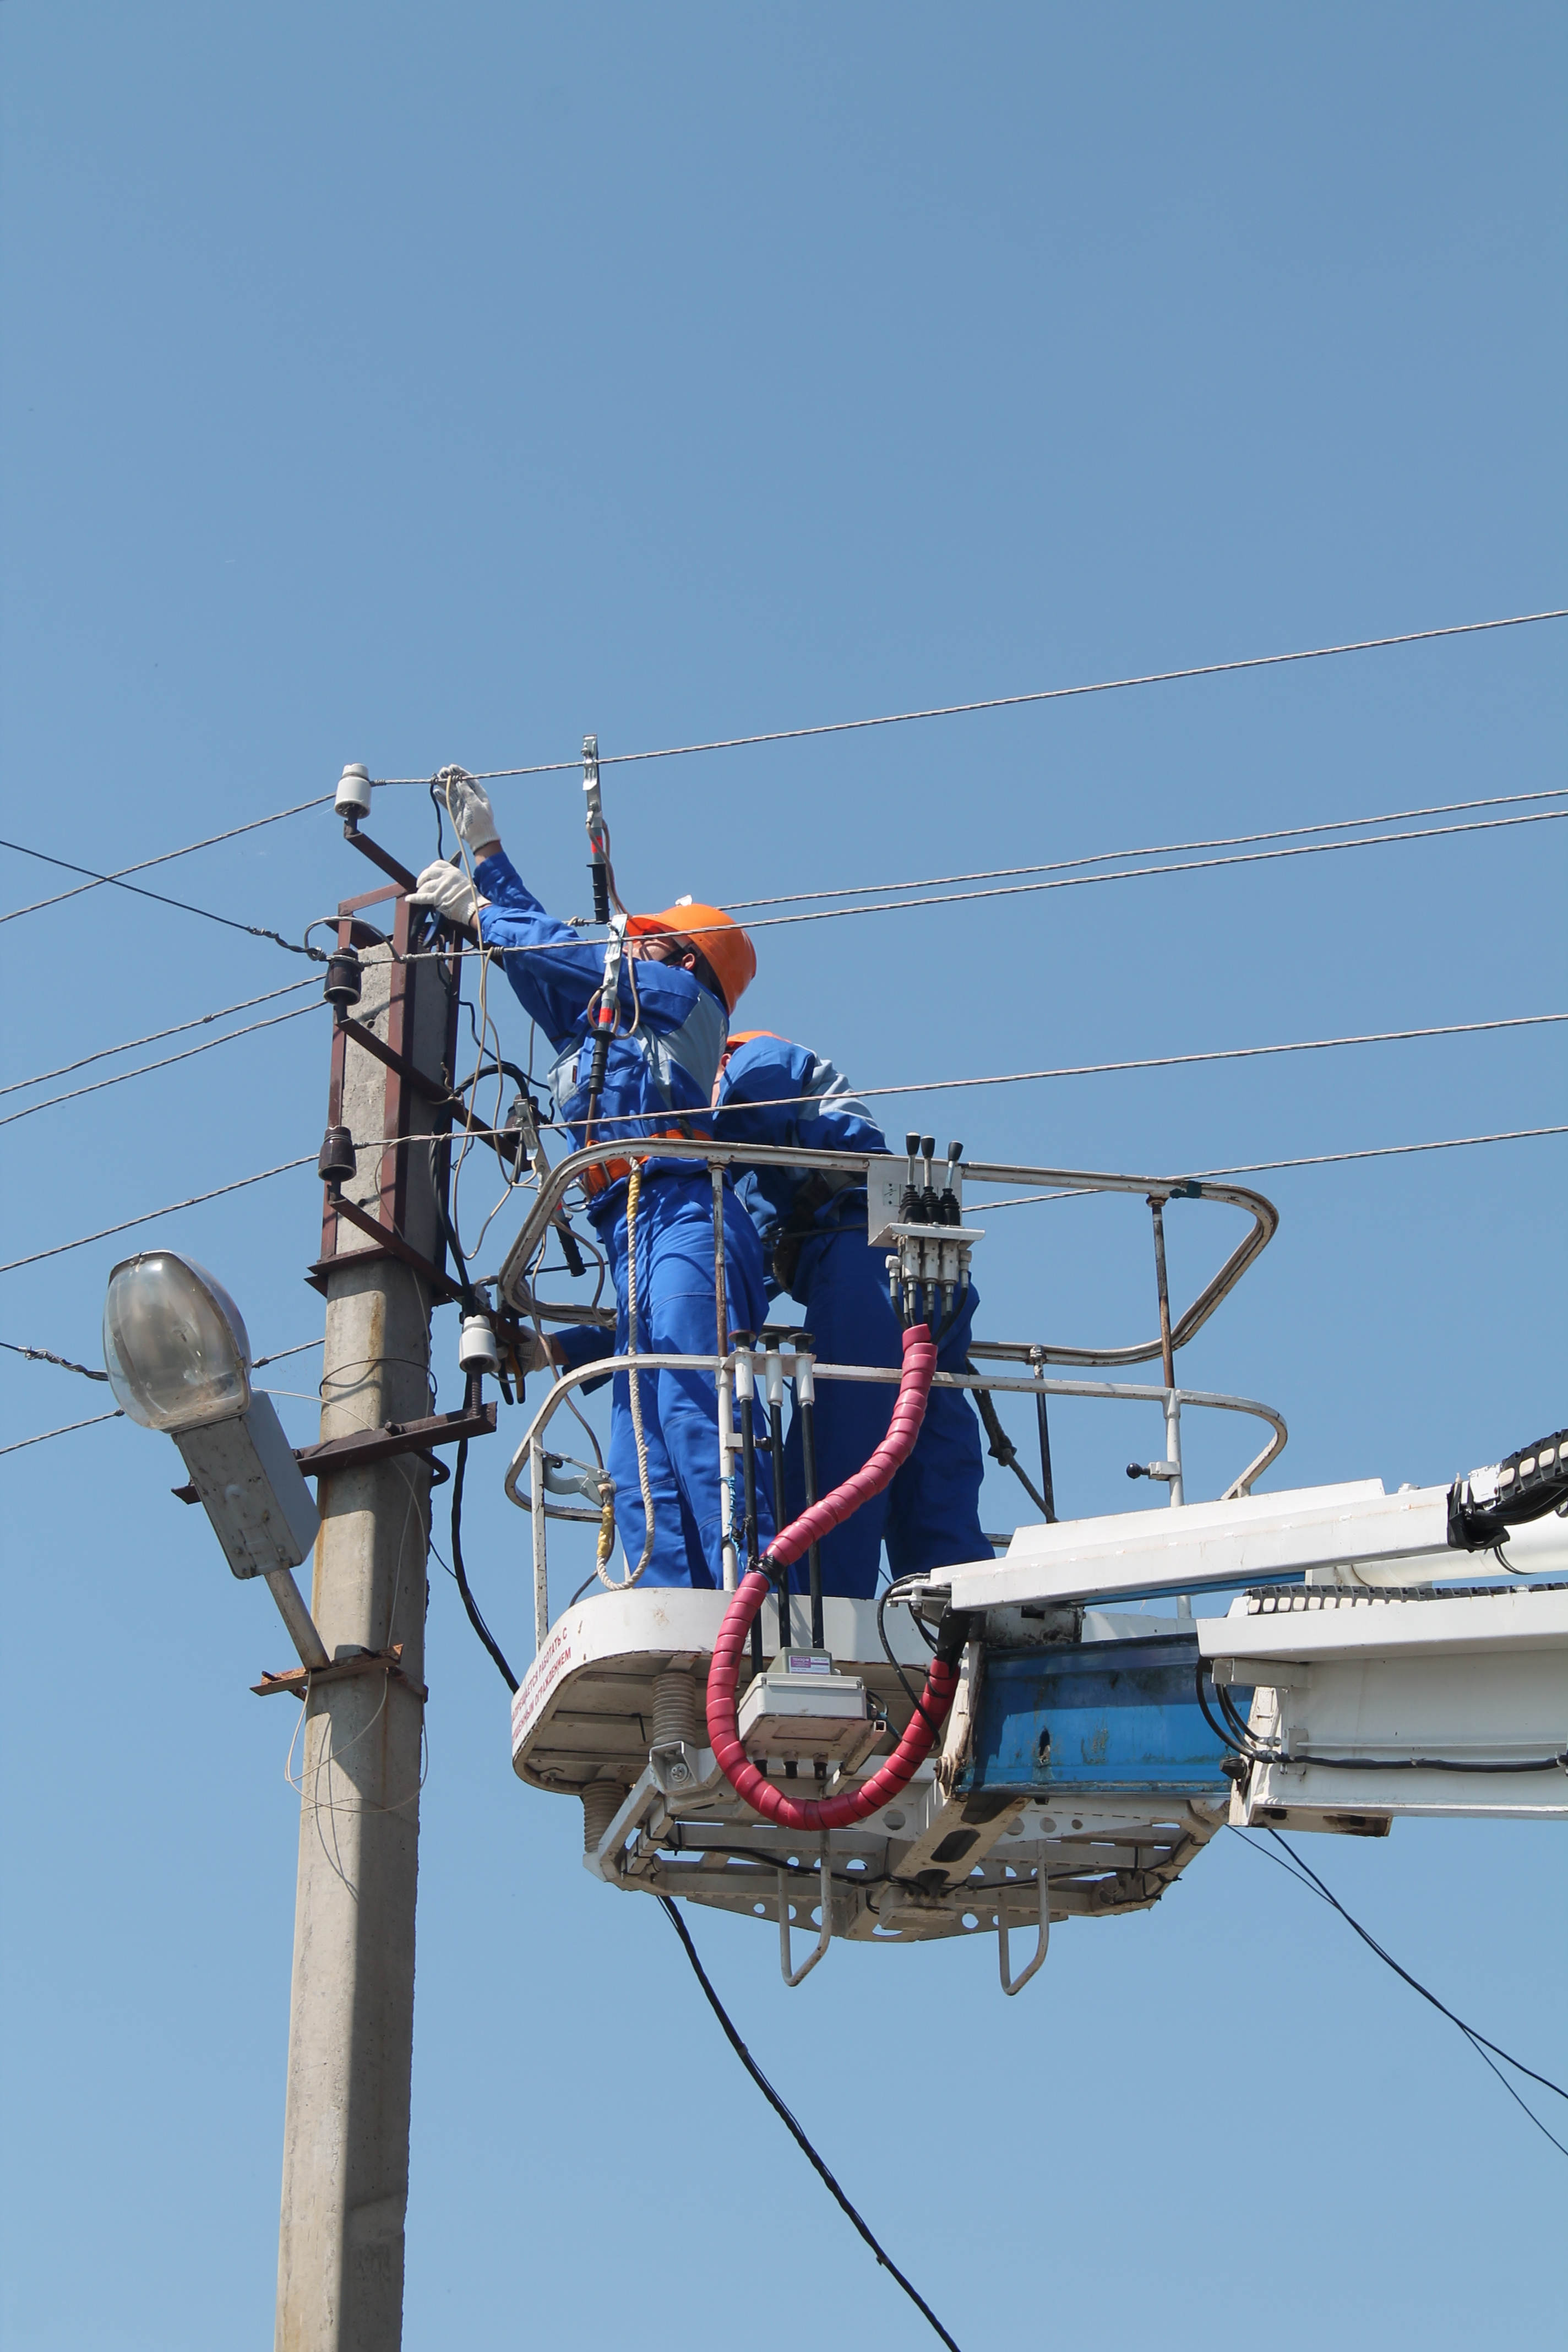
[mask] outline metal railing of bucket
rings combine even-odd
[[[981,1392],[1083,1398],[1160,1406],[1165,1418],[1166,1456],[1151,1469],[1170,1486],[1173,1505],[1183,1503],[1181,1416],[1184,1407],[1243,1413],[1269,1424],[1269,1441],[1225,1489],[1223,1500],[1243,1496],[1283,1451],[1289,1433],[1280,1413],[1257,1400],[1177,1386],[1174,1353],[1194,1337],[1272,1238],[1279,1222],[1274,1204],[1250,1188],[1212,1181],[968,1161],[963,1170],[966,1182],[1060,1192],[1142,1194],[1152,1211],[1158,1335],[1130,1346],[1086,1348],[1047,1342],[971,1341],[971,1362],[1028,1365],[1029,1372],[937,1372],[933,1384]],[[531,1514],[536,1640],[542,1644],[550,1627],[546,1521],[552,1517],[599,1522],[584,1489],[582,1508],[543,1503],[548,1492],[574,1492],[575,1483],[545,1446],[545,1432],[579,1386],[621,1371],[696,1370],[713,1376],[718,1387],[721,1494],[729,1498],[731,1461],[740,1452],[732,1409],[741,1351],[728,1347],[722,1238],[723,1173],[727,1167],[772,1165],[866,1177],[874,1156],[660,1138],[649,1150],[661,1160],[689,1160],[707,1168],[713,1186],[716,1248],[715,1353],[697,1355],[640,1350],[561,1371],[534,1414],[506,1473],[508,1499]],[[539,1300],[531,1287],[531,1275],[567,1189],[604,1158],[603,1146],[572,1154],[545,1174],[533,1205],[501,1268],[499,1287],[507,1303],[537,1323],[615,1325],[614,1309]],[[1173,1318],[1166,1283],[1163,1211],[1174,1199],[1215,1202],[1243,1210],[1252,1219],[1251,1229],[1194,1301]],[[795,1382],[807,1365],[815,1381],[900,1381],[897,1368],[829,1364],[779,1349],[785,1378]],[[1046,1377],[1046,1365],[1121,1367],[1159,1359],[1162,1384]],[[726,1582],[731,1582],[737,1556],[727,1523]]]

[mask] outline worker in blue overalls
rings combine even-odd
[[[749,937],[723,910],[686,902],[658,914],[629,917],[616,993],[617,1014],[597,1101],[590,1106],[589,1085],[606,952],[542,909],[502,851],[489,798],[468,779],[452,780],[448,803],[471,862],[472,878],[445,861],[426,867],[410,901],[476,928],[486,945],[502,951],[508,980],[525,1010],[548,1035],[558,1055],[550,1081],[559,1111],[581,1147],[601,1145],[606,1155],[587,1174],[588,1213],[612,1265],[618,1311],[615,1352],[627,1351],[629,1147],[639,1152],[635,1243],[639,1351],[713,1355],[717,1338],[712,1186],[706,1169],[647,1151],[659,1136],[709,1136],[712,1091],[732,1009],[756,969]],[[713,1374],[668,1370],[638,1375],[635,1408],[626,1372],[615,1375],[609,1461],[623,1550],[634,1581],[717,1589],[723,1584],[717,1394]],[[757,1232],[726,1184],[723,1199],[728,1321],[731,1329],[758,1329],[767,1313],[763,1268]],[[763,1542],[773,1533],[766,1460],[758,1463],[758,1524]],[[651,1539],[642,1498],[645,1475],[653,1507]]]
[[[900,1366],[902,1335],[890,1302],[884,1252],[868,1247],[867,1192],[857,1175],[755,1166],[742,1173],[736,1189],[758,1232],[776,1285],[801,1304],[819,1361]],[[824,1591],[859,1599],[874,1595],[884,1539],[890,1569],[898,1576],[992,1557],[977,1516],[983,1468],[979,1427],[963,1391],[933,1387],[915,1451],[883,1495],[867,1503],[821,1543]],[[730,1038],[715,1093],[714,1135],[722,1141],[883,1154],[889,1150],[882,1132],[831,1062],[768,1032],[754,1032]],[[816,1430],[817,1491],[825,1495],[864,1463],[889,1427],[895,1391],[891,1385],[826,1381],[816,1385]],[[976,1298],[972,1287],[952,1328],[939,1341],[938,1370],[964,1370]],[[795,1517],[804,1503],[799,1423],[792,1423],[785,1447],[785,1517]]]

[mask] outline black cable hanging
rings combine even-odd
[[[1268,1828],[1267,1833],[1289,1859],[1284,1863],[1239,1829],[1236,1832],[1243,1843],[1286,1870],[1331,1906],[1368,1948],[1406,1984],[1458,2029],[1537,2129],[1562,2154],[1568,2158],[1568,2149],[1536,2116],[1494,2061],[1499,2058],[1520,2074],[1563,2098],[1568,2099],[1568,2089],[1521,2063],[1463,2021],[1390,1955],[1348,1911],[1321,1878],[1278,1831]]]
[[[785,2126],[857,2231],[950,2351],[960,2352],[960,2348],[922,2296],[883,2248],[753,2057],[722,2005],[704,1969],[684,1921],[671,1898],[661,1895],[658,1898],[674,1927],[706,1998],[741,2063]]]
[[[475,1631],[498,1668],[510,1693],[517,1693],[519,1682],[479,1610],[468,1581],[461,1547],[461,1514],[469,1441],[463,1439],[458,1444],[454,1472],[450,1519],[454,1574],[466,1612]]]

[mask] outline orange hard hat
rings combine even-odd
[[[731,1013],[756,971],[756,955],[747,932],[723,909],[688,898],[665,910],[629,917],[626,927],[629,936],[661,932],[687,939],[704,958],[721,986],[728,1009]]]

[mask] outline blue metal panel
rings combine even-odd
[[[1206,1722],[1196,1700],[1197,1635],[1177,1635],[987,1653],[972,1751],[960,1785],[977,1790],[1025,1790],[1045,1796],[1054,1792],[1223,1796],[1229,1789],[1219,1765],[1227,1749]],[[1237,1689],[1233,1698],[1244,1716],[1251,1693]]]

